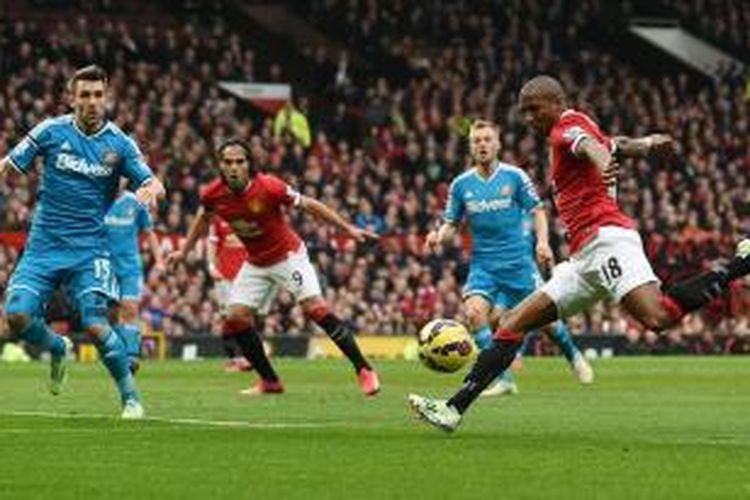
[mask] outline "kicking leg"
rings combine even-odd
[[[524,333],[541,327],[557,319],[558,314],[556,305],[544,292],[538,291],[530,296],[504,317],[495,336],[492,348],[481,352],[470,372],[465,378],[463,386],[448,401],[434,400],[413,394],[409,395],[408,400],[414,411],[424,420],[447,431],[453,431],[458,427],[462,416],[481,393],[493,380],[511,365],[521,345]]]
[[[490,323],[496,326],[504,312],[503,308],[497,307],[493,309],[492,305],[485,296],[477,294],[468,296],[465,301],[464,305],[470,328],[480,352],[491,348],[493,343],[492,332]],[[517,394],[518,390],[511,370],[507,370],[498,377],[496,382],[488,387],[483,391],[482,396],[486,397]]]

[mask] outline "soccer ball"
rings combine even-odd
[[[419,357],[423,364],[431,370],[448,373],[455,372],[464,366],[470,361],[475,358],[477,350],[473,341],[466,328],[460,323],[454,320],[446,319],[435,319],[426,324],[420,331],[418,340],[419,346]]]

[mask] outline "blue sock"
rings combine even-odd
[[[46,350],[48,350],[53,357],[61,357],[65,355],[65,344],[61,336],[53,332],[41,318],[33,318],[26,330],[21,334],[21,338],[30,343],[41,347]]]
[[[138,324],[119,324],[114,327],[115,331],[124,344],[127,355],[132,358],[139,358],[140,354],[141,332]]]
[[[482,352],[492,347],[493,340],[492,332],[489,325],[485,325],[474,332],[474,339],[476,344]]]
[[[559,346],[568,362],[572,364],[575,358],[581,354],[579,350],[574,343],[571,335],[566,325],[563,322],[559,321],[553,326],[553,331],[551,337],[554,342]]]
[[[517,356],[519,358],[526,354],[532,339],[536,335],[536,331],[527,333],[524,337],[522,344],[518,351]]]
[[[493,337],[491,329],[488,325],[485,325],[474,332],[474,338],[475,342],[481,351],[483,351],[491,349],[493,345]],[[498,380],[510,384],[514,383],[514,378],[511,370],[506,370],[498,376]]]
[[[123,404],[129,399],[134,399],[139,400],[139,398],[129,366],[129,362],[127,354],[125,350],[125,346],[119,337],[111,329],[107,329],[97,344],[98,349],[103,363],[114,380],[121,396],[121,401]]]

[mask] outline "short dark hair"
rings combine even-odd
[[[252,157],[250,145],[242,139],[237,137],[233,137],[225,140],[220,143],[216,150],[216,155],[217,159],[221,160],[221,157],[225,149],[231,146],[236,146],[240,147],[243,151],[248,161],[251,161]]]
[[[107,72],[101,67],[93,64],[77,69],[73,75],[69,80],[67,86],[68,91],[74,92],[75,86],[78,81],[102,81],[106,85],[109,81]]]

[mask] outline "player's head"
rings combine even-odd
[[[105,116],[107,96],[108,78],[106,71],[97,65],[90,65],[79,69],[75,72],[68,82],[67,89],[72,107],[78,123],[87,132],[92,132],[100,128]]]
[[[236,138],[232,138],[221,143],[217,149],[217,159],[221,175],[225,182],[233,192],[242,192],[246,188],[251,176],[250,168],[251,164],[251,148],[247,143],[240,139]]]
[[[489,121],[483,120],[477,120],[470,126],[469,135],[470,151],[474,162],[479,165],[488,166],[496,159],[500,150],[499,131],[499,127],[495,124]]]
[[[538,133],[547,136],[566,106],[566,95],[560,82],[554,78],[546,75],[541,75],[533,78],[524,84],[519,94],[519,103],[520,111],[525,121]]]

